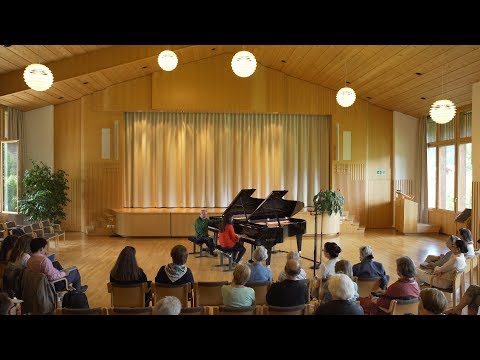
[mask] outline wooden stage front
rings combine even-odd
[[[152,237],[185,237],[194,235],[194,223],[202,208],[121,208],[112,210],[115,215],[115,233],[123,237],[135,237],[139,236]],[[292,217],[304,219],[307,221],[307,231],[305,235],[313,235],[313,228],[314,218],[306,211],[302,211]],[[221,216],[226,208],[205,208],[208,212],[208,216]]]

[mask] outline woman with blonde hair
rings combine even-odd
[[[223,302],[225,306],[236,307],[242,307],[251,306],[255,304],[255,292],[253,288],[248,287],[244,286],[250,277],[251,272],[250,267],[244,264],[240,264],[235,267],[233,274],[233,281],[228,285],[223,285],[221,289],[223,298]]]
[[[31,235],[24,234],[17,239],[12,249],[9,259],[9,261],[15,263],[15,265],[20,265],[26,267],[28,259],[31,257],[30,243],[32,239]]]

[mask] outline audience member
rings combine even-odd
[[[0,247],[0,261],[8,261],[9,259],[14,246],[18,238],[17,236],[11,235],[7,235],[3,240]]]
[[[209,250],[211,256],[218,256],[214,251],[215,250],[213,240],[208,234],[208,227],[210,223],[207,214],[207,210],[201,209],[199,217],[195,221],[194,225],[195,231],[195,236],[193,240],[196,244],[206,244]]]
[[[443,313],[448,306],[448,302],[443,292],[435,288],[425,288],[420,292],[418,308],[418,315],[438,315]]]
[[[31,243],[32,238],[30,235],[24,234],[17,239],[9,257],[9,261],[15,263],[16,265],[20,265],[26,267],[27,263],[31,256],[30,241]]]
[[[172,262],[168,264],[161,267],[158,272],[155,278],[155,283],[173,284],[180,285],[189,282],[193,289],[194,278],[191,270],[185,265],[187,261],[188,257],[188,252],[184,245],[175,245],[172,249],[170,254],[172,259]]]
[[[32,255],[27,262],[27,268],[33,271],[43,273],[46,275],[48,280],[51,281],[66,277],[69,284],[71,283],[75,289],[84,292],[88,289],[88,285],[81,285],[81,277],[77,267],[72,267],[67,269],[59,270],[54,267],[50,259],[46,255],[48,242],[43,238],[35,238],[31,240],[30,245]],[[56,291],[66,290],[63,282],[57,282],[55,286]]]
[[[335,265],[335,274],[341,273],[346,275],[353,281],[352,265],[350,261],[346,260],[339,260]],[[322,290],[319,295],[319,299],[322,304],[328,302],[332,300],[331,294],[328,289],[328,280],[323,282],[322,286]],[[358,289],[358,285],[354,282],[353,282],[354,288],[354,294],[351,300],[355,301],[359,298]]]
[[[319,306],[315,312],[315,315],[364,315],[364,311],[359,304],[352,300],[355,292],[354,284],[350,277],[344,274],[337,274],[330,276],[328,282],[328,290],[332,296],[332,300]]]
[[[166,296],[158,300],[152,310],[153,315],[179,315],[181,311],[182,307],[181,301],[177,297],[173,296]]]
[[[380,289],[386,289],[390,278],[386,273],[382,263],[373,260],[374,257],[372,248],[370,245],[366,245],[359,248],[360,258],[360,263],[355,264],[353,267],[353,276],[363,279],[374,278],[380,278]]]
[[[298,261],[300,264],[300,254],[296,251],[291,251],[287,253],[287,262],[292,259]],[[294,280],[302,280],[306,279],[306,274],[305,270],[301,267],[300,272],[297,276],[296,276]],[[284,268],[279,275],[278,280],[279,282],[285,280],[287,277]]]
[[[246,250],[243,244],[239,237],[235,232],[232,223],[232,216],[225,216],[219,230],[219,245],[223,248],[228,250],[232,252],[232,259],[235,264],[239,264]]]
[[[266,248],[263,246],[259,246],[254,250],[253,255],[253,263],[249,264],[251,273],[249,281],[251,282],[272,281],[272,275],[270,267],[266,267],[262,262],[268,258],[268,254]]]
[[[295,306],[308,303],[309,299],[307,286],[304,282],[295,280],[300,273],[301,268],[299,263],[297,260],[289,259],[285,266],[286,279],[280,282],[273,283],[267,292],[266,296],[266,300],[269,305],[287,307]]]
[[[471,231],[467,228],[460,228],[459,231],[460,238],[464,240],[467,246],[467,253],[465,253],[465,256],[468,260],[468,258],[472,258],[475,254],[474,243],[473,243]]]
[[[452,254],[451,248],[455,241],[455,237],[451,236],[449,236],[446,241],[446,245],[449,250],[448,252],[444,254],[440,254],[439,256],[433,255],[428,255],[423,263],[420,264],[420,269],[424,269],[425,268],[430,269],[434,269],[435,267],[444,265],[449,259],[453,253]]]
[[[126,246],[120,253],[110,273],[110,282],[121,284],[135,284],[147,282],[149,289],[151,282],[147,280],[147,277],[142,268],[138,266],[136,258],[136,249],[131,246]],[[149,306],[150,301],[151,297],[151,291],[145,294],[145,306]]]
[[[249,265],[244,264],[240,264],[236,266],[233,272],[233,281],[228,285],[223,285],[221,289],[223,298],[223,305],[231,307],[242,307],[251,306],[255,304],[255,292],[253,288],[248,287],[244,286],[250,277],[251,273]]]
[[[448,314],[454,314],[461,315],[462,311],[465,306],[468,306],[468,315],[478,315],[478,309],[480,305],[480,286],[474,285],[470,285],[469,287],[461,298],[459,303],[453,308],[445,312]]]
[[[428,270],[418,269],[417,278],[418,282],[423,282],[442,289],[447,289],[453,287],[453,281],[457,272],[463,272],[466,266],[466,263],[464,254],[468,252],[466,243],[461,239],[453,235],[451,235],[455,240],[451,248],[453,254],[443,266],[436,266],[433,270],[433,272]],[[433,284],[430,284],[432,275],[438,275],[434,277]]]
[[[0,315],[21,315],[21,311],[19,303],[23,301],[21,300],[13,299],[9,297],[9,295],[5,292],[0,292]]]
[[[334,242],[325,242],[323,251],[327,259],[328,260],[319,265],[319,273],[318,278],[323,280],[324,279],[328,279],[331,275],[335,274],[335,263],[341,259],[337,258],[341,251],[341,248]]]
[[[378,308],[380,307],[388,309],[390,305],[390,301],[393,299],[405,299],[403,300],[418,298],[420,291],[417,281],[415,279],[416,270],[414,262],[408,256],[404,256],[396,259],[396,269],[399,279],[391,285],[385,290],[378,291],[373,298],[372,296],[369,297],[359,298],[359,300],[365,312],[365,313],[373,315],[386,315],[387,313]]]

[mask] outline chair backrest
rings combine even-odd
[[[218,306],[223,305],[223,298],[221,288],[224,285],[228,285],[228,281],[223,281],[219,282],[199,282],[195,283],[194,288],[195,288],[194,295],[194,306]]]
[[[107,309],[102,307],[96,307],[98,308],[78,309],[60,308],[56,309],[56,315],[107,315]]]
[[[410,300],[392,299],[388,309],[381,307],[379,308],[388,314],[393,315],[400,315],[411,314],[418,315],[418,310],[419,298],[408,299]]]
[[[220,306],[219,309],[219,315],[255,315],[256,308],[255,304],[251,306],[242,307],[238,307]]]
[[[358,293],[360,297],[367,297],[369,296],[371,292],[376,291],[380,289],[380,283],[381,279],[380,277],[374,278],[362,278],[354,277],[354,282],[356,282],[358,287]]]
[[[168,296],[174,296],[178,298],[182,303],[182,307],[186,307],[190,306],[189,297],[190,292],[191,294],[191,284],[187,283],[179,285],[159,283],[152,283],[151,287],[153,295],[153,305],[155,305],[158,300],[163,297]]]
[[[145,307],[145,293],[149,292],[147,282],[134,284],[121,284],[108,282],[107,287],[108,291],[111,295],[111,307]]]
[[[114,307],[112,308],[108,308],[107,310],[107,314],[110,315],[152,315],[152,308],[150,307],[138,307],[134,308],[128,307]]]
[[[310,301],[311,295],[311,283],[312,283],[310,279],[308,278],[306,279],[296,280],[305,284],[308,290],[308,298]]]
[[[266,295],[268,291],[268,290],[272,283],[269,281],[264,281],[260,282],[246,282],[245,286],[253,288],[255,292],[255,304],[258,305],[262,305],[266,304]]]
[[[203,306],[200,306],[196,307],[190,307],[182,308],[180,314],[181,315],[206,315],[209,313],[205,310],[207,309]]]
[[[283,307],[268,305],[267,308],[267,315],[303,315],[305,311],[305,304],[300,305],[288,307]]]

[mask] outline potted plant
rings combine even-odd
[[[320,192],[315,195],[313,199],[314,210],[319,213],[328,213],[328,215],[332,215],[333,213],[337,214],[342,215],[343,208],[342,207],[344,203],[345,199],[338,191],[330,190],[320,190]]]
[[[69,189],[67,175],[63,170],[54,171],[43,162],[39,163],[32,161],[33,166],[30,170],[26,170],[23,179],[23,193],[22,198],[19,202],[19,212],[27,217],[31,221],[36,221],[49,220],[53,223],[60,223],[60,221],[66,219],[64,208],[70,200],[66,191]]]

